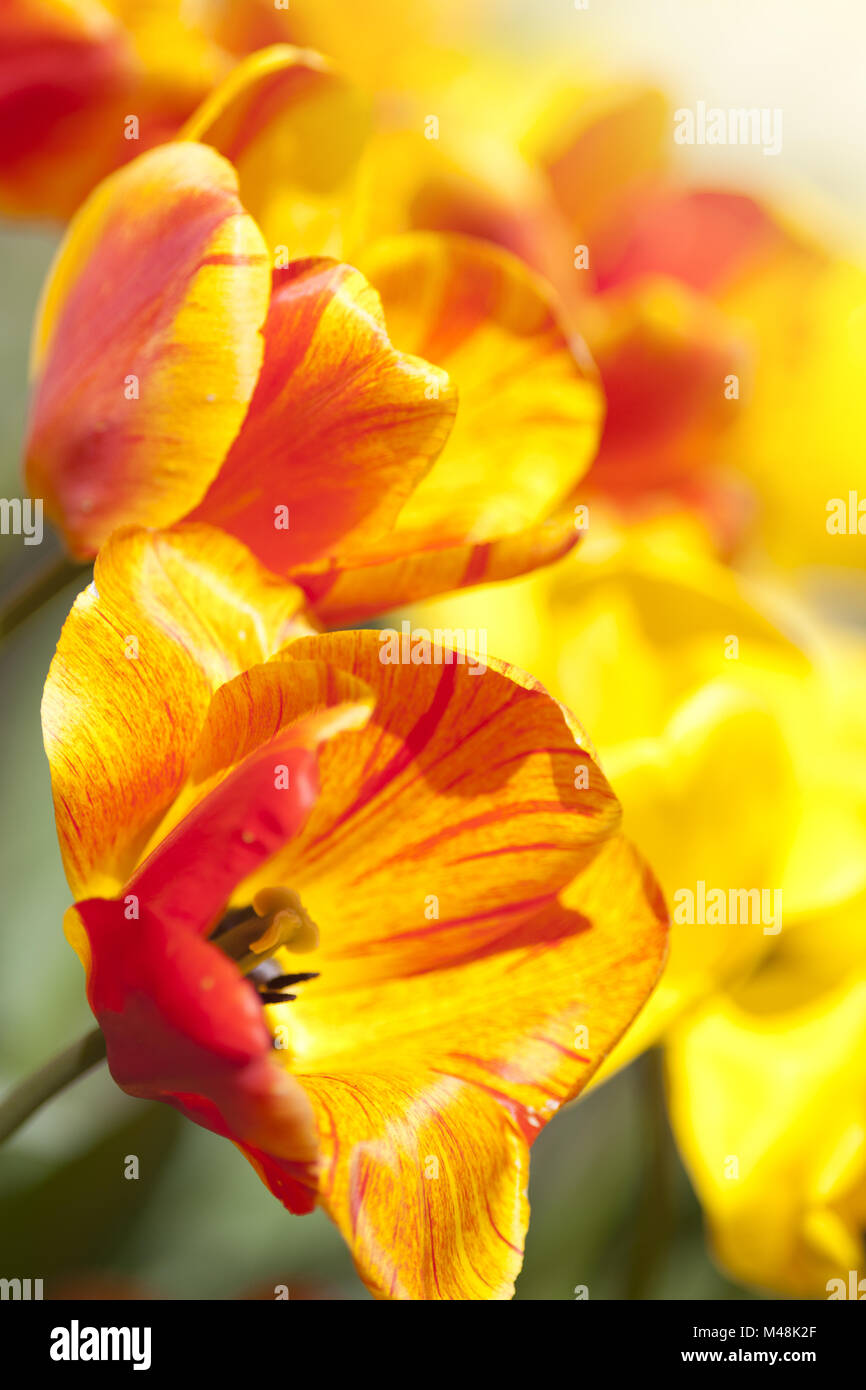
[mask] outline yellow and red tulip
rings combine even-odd
[[[344,85],[312,55],[283,50],[262,55],[212,100],[195,129],[229,148],[238,169],[208,146],[191,140],[160,146],[116,173],[94,192],[72,222],[46,287],[34,341],[34,393],[27,450],[27,479],[77,557],[90,557],[118,524],[166,525],[187,519],[217,524],[245,542],[274,572],[295,577],[329,618],[374,612],[398,601],[524,571],[560,555],[578,539],[567,500],[592,459],[601,425],[602,402],[593,367],[580,342],[562,327],[550,290],[512,255],[478,241],[428,234],[377,242],[363,253],[360,271],[330,260],[289,260],[286,246],[268,247],[242,196],[265,207],[258,143],[270,150],[275,127],[295,129],[292,187],[309,190],[310,160],[300,135],[346,97]],[[353,154],[345,149],[336,159],[340,169]]]
[[[652,877],[618,830],[619,807],[575,721],[531,678],[497,661],[477,670],[440,647],[428,666],[384,664],[377,632],[305,634],[299,592],[264,571],[236,541],[204,526],[164,532],[122,531],[107,543],[64,628],[46,685],[42,715],[62,853],[76,905],[67,915],[66,931],[86,967],[90,1003],[103,1030],[113,1077],[130,1094],[164,1099],[200,1124],[235,1141],[276,1196],[296,1213],[322,1203],[344,1234],[366,1283],[382,1298],[508,1298],[520,1265],[525,1230],[528,1146],[547,1120],[586,1084],[652,990],[665,954],[666,916]],[[280,998],[288,980],[298,981],[296,1000]]]

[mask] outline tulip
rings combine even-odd
[[[307,189],[311,160],[298,141],[314,119],[327,125],[346,100],[345,86],[318,59],[282,49],[259,56],[204,108],[192,133],[225,145],[236,165],[195,139],[164,145],[138,158],[100,185],[73,220],[46,286],[33,346],[34,391],[26,453],[27,480],[77,558],[90,558],[119,524],[163,526],[186,520],[218,525],[247,544],[269,568],[302,584],[321,615],[338,622],[418,596],[508,576],[559,557],[579,539],[569,500],[596,447],[603,409],[593,367],[580,341],[565,331],[548,288],[512,255],[472,239],[428,234],[376,242],[365,251],[363,271],[322,258],[291,261],[283,243],[269,251],[245,197],[273,222],[269,181],[261,182],[261,157],[287,129],[294,130],[292,169],[278,187]],[[351,153],[333,155],[340,168]]]
[[[664,961],[665,908],[649,871],[618,830],[619,806],[579,727],[533,678],[490,657],[484,671],[439,645],[426,666],[384,662],[377,632],[310,633],[298,590],[267,573],[236,540],[201,525],[167,531],[122,530],[106,544],[63,629],[44,692],[43,721],[63,861],[75,901],[64,926],[86,969],[88,999],[104,1034],[111,1075],[130,1095],[164,1100],[206,1128],[233,1140],[280,1202],[297,1214],[321,1205],[337,1223],[369,1288],[384,1299],[508,1298],[520,1267],[527,1219],[528,1149],[546,1122],[584,1086],[647,999]]]

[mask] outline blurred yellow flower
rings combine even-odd
[[[866,1269],[866,1144],[866,970],[864,966],[864,896],[843,910],[818,915],[782,934],[769,960],[741,985],[711,998],[673,1030],[667,1041],[670,1108],[676,1137],[709,1221],[712,1240],[720,1262],[743,1282],[798,1297],[828,1297],[834,1278],[849,1283],[849,1272]]]

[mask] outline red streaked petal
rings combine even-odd
[[[348,1242],[361,1276],[378,1298],[412,1300],[509,1299],[521,1266],[524,1234],[528,1223],[528,1156],[525,1140],[497,1102],[470,1084],[417,1067],[393,1067],[382,1072],[366,1071],[301,1079],[316,1114],[322,1153],[320,1199]]]
[[[396,532],[361,563],[345,569],[331,569],[321,573],[297,571],[291,577],[303,589],[320,620],[336,627],[385,611],[397,605],[467,587],[506,580],[552,563],[566,555],[581,539],[571,504],[547,519],[523,531],[492,541],[438,546],[417,550],[411,540],[406,542]]]
[[[178,520],[201,499],[240,427],[259,372],[270,284],[270,265],[261,235],[238,201],[236,176],[228,163],[206,146],[176,143],[146,153],[99,185],[73,220],[45,288],[34,338],[34,390],[27,446],[26,479],[76,555],[91,556],[117,526],[129,523],[167,525]]]
[[[219,525],[241,538],[274,572],[285,573],[299,565],[328,560],[340,546],[364,545],[366,536],[380,537],[446,442],[457,401],[446,374],[423,360],[396,351],[388,337],[378,296],[356,269],[328,261],[309,261],[276,273],[267,325],[265,359],[247,419],[221,470],[192,517]]]
[[[375,693],[377,702],[366,726],[328,744],[321,754],[322,793],[304,831],[268,869],[298,890],[322,931],[322,958],[328,961],[321,988],[331,991],[351,980],[397,977],[474,956],[539,913],[618,826],[619,805],[592,757],[581,730],[533,679],[488,657],[484,672],[465,664],[392,664],[381,659],[385,649],[378,632],[324,634],[292,642],[280,656],[286,664],[314,659],[349,672]],[[587,769],[578,790],[575,785],[577,766]]]

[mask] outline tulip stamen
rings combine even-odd
[[[254,984],[260,1000],[263,1004],[272,1004],[290,1002],[297,999],[297,994],[287,992],[289,987],[318,978],[318,972],[281,973],[279,964],[271,958],[256,966],[247,976],[248,980]]]
[[[282,974],[268,981],[268,987],[272,989],[282,989],[290,987],[296,984],[309,981],[319,977],[319,972],[300,972],[302,973]]]
[[[248,975],[270,960],[280,948],[300,955],[316,949],[319,943],[318,928],[304,907],[297,892],[284,886],[261,889],[255,896],[252,904],[255,915],[216,930],[211,939],[235,962],[242,974]],[[317,977],[315,972],[302,972],[292,975],[279,976],[279,988]]]

